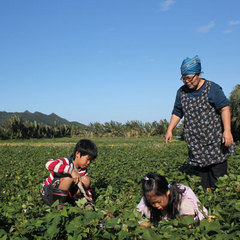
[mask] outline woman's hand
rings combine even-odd
[[[165,137],[165,139],[166,145],[167,143],[172,141],[172,136],[173,136],[172,132],[173,130],[179,122],[181,119],[181,118],[174,114],[173,113],[167,130]]]
[[[233,137],[231,131],[231,118],[230,107],[228,106],[221,108],[221,115],[224,128],[223,136],[222,137],[222,141],[225,145],[226,147],[230,146],[233,142]]]
[[[231,131],[224,130],[226,131],[223,132],[222,141],[225,145],[226,147],[230,146],[233,142],[233,137]]]
[[[169,144],[167,143],[172,141],[172,135],[173,137],[172,132],[173,131],[169,130],[166,132],[165,139],[166,144]]]

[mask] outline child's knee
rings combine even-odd
[[[71,186],[73,182],[73,178],[69,177],[63,177],[65,178],[61,178],[60,180],[59,187],[57,188],[64,190],[68,190]]]
[[[90,183],[91,183],[90,177],[86,176],[82,176],[84,177],[81,177],[81,181],[86,189],[88,189],[90,187]]]

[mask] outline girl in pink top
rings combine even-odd
[[[142,179],[142,186],[143,196],[140,202],[137,207],[137,209],[141,214],[149,219],[156,226],[160,220],[169,219],[167,218],[173,219],[178,217],[192,215],[196,221],[203,219],[205,215],[209,214],[207,210],[204,206],[203,208],[204,215],[200,210],[198,204],[200,203],[198,199],[194,193],[189,187],[179,184],[175,183],[169,184],[168,183],[165,177],[160,175],[156,173],[149,173]],[[139,223],[146,226],[150,224],[142,222],[143,223]]]

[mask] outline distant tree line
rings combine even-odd
[[[94,136],[99,137],[109,136],[118,137],[129,137],[150,136],[165,135],[169,123],[166,119],[152,122],[153,123],[148,122],[144,123],[140,121],[129,121],[124,124],[115,121],[107,122],[103,124],[98,122],[92,123],[85,127],[78,125],[69,125],[65,124],[61,125],[57,125],[56,122],[52,125],[48,125],[36,122],[23,121],[17,116],[13,115],[10,119],[4,122],[0,127],[0,139],[18,139],[41,138],[49,138],[72,137],[77,136],[86,137],[90,137]],[[240,85],[238,84],[231,93],[229,100],[231,109],[232,122],[232,131],[235,141],[240,141]],[[173,134],[175,136],[183,136],[183,121],[174,129]]]
[[[231,93],[229,100],[230,104],[231,112],[231,116],[232,130],[233,136],[235,141],[239,141],[240,139],[240,84],[237,84],[234,89]]]
[[[71,136],[71,127],[67,125],[61,125],[57,126],[56,124],[51,125],[51,126],[40,123],[35,122],[37,121],[31,122],[27,120],[23,122],[18,116],[14,115],[10,118],[10,119],[4,122],[0,127],[0,138],[3,139],[19,139],[40,138],[50,138],[67,137]]]
[[[23,122],[17,115],[13,115],[10,119],[4,122],[0,128],[0,139],[18,139],[41,138],[49,138],[72,137],[76,136],[87,137],[94,137],[92,136],[101,137],[107,136],[120,137],[131,137],[148,136],[165,135],[168,125],[169,124],[167,120],[161,120],[158,122],[155,121],[151,123],[143,123],[139,121],[129,121],[124,124],[115,121],[107,122],[103,124],[99,123],[100,122],[90,123],[85,129],[81,126],[77,125],[57,125],[56,123],[52,125],[46,125],[41,123],[26,121]],[[174,134],[180,136],[182,133],[182,123],[174,130]]]
[[[102,137],[105,136],[126,137],[152,136],[163,135],[165,135],[166,132],[168,127],[169,122],[166,119],[162,120],[158,121],[160,122],[155,121],[151,123],[149,122],[144,123],[140,121],[129,121],[124,124],[114,121],[109,122],[102,124],[97,122],[89,124],[89,132],[94,136]],[[176,135],[181,135],[182,131],[182,125],[179,125],[174,131],[175,136]]]

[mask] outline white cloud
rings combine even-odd
[[[223,33],[225,34],[229,34],[233,32],[233,30],[231,29],[226,29],[228,30],[224,30]]]
[[[231,21],[230,20],[229,25],[233,26],[234,25],[240,25],[240,20],[235,20],[237,21]]]
[[[207,25],[205,25],[203,26],[198,29],[198,32],[203,33],[207,33],[216,25],[214,21],[209,22]]]
[[[171,6],[175,4],[175,0],[164,0],[162,1],[161,1],[159,5],[160,5],[160,10],[163,11],[168,11],[170,7]]]
[[[222,33],[227,34],[229,34],[233,32],[234,30],[234,26],[240,25],[240,20],[231,20],[233,21],[229,21],[228,24],[228,25],[232,27],[230,28],[229,26],[229,28],[223,31],[222,32]]]

